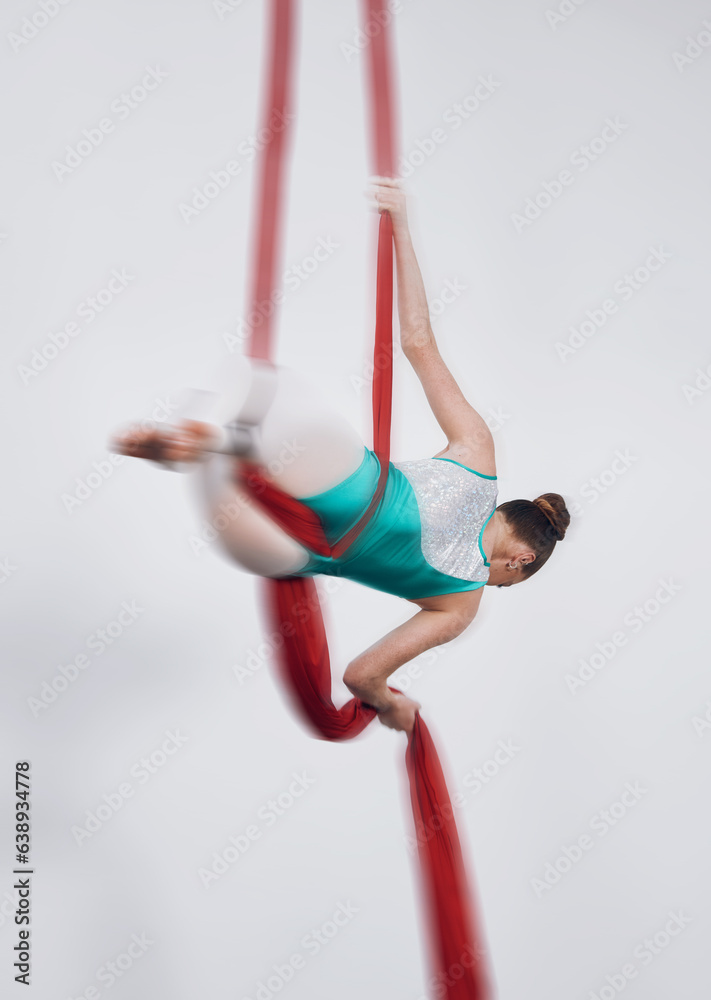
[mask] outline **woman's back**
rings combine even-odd
[[[344,577],[409,600],[477,589],[485,585],[488,575],[488,563],[481,544],[483,530],[496,505],[497,477],[481,475],[453,460],[442,458],[426,458],[421,460],[391,463],[382,501],[370,522],[345,555],[335,560],[312,553],[309,562],[297,575],[325,574]],[[374,451],[366,448],[361,466],[340,484],[322,493],[298,499],[320,516],[328,542],[334,543],[357,521],[368,505],[377,485],[380,466]]]

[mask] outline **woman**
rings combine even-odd
[[[312,385],[293,371],[240,358],[231,363],[238,371],[224,371],[226,384],[208,421],[185,421],[177,428],[127,431],[113,445],[123,454],[166,463],[196,461],[209,517],[222,526],[219,539],[230,556],[251,573],[273,577],[326,573],[345,577],[402,597],[421,610],[354,659],[345,670],[344,682],[353,694],[376,709],[384,726],[410,733],[420,704],[387,688],[387,677],[419,653],[458,637],[476,616],[485,585],[507,587],[526,580],[544,564],[571,522],[562,496],[546,493],[533,501],[515,500],[496,506],[497,488],[494,441],[485,421],[468,402],[439,354],[430,323],[425,291],[408,228],[405,197],[396,179],[375,178],[375,198],[380,212],[388,211],[392,219],[397,272],[397,296],[402,350],[419,377],[432,411],[449,443],[434,458],[390,464],[385,494],[378,510],[351,548],[338,561],[318,556],[289,536],[236,484],[240,457],[261,463],[271,481],[318,513],[331,544],[356,522],[369,503],[378,480],[379,463],[348,422],[324,403]]]

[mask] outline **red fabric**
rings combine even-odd
[[[432,999],[445,998],[449,1000],[489,1000],[492,996],[482,936],[478,929],[453,811],[441,765],[429,730],[419,714],[408,742],[406,760],[427,923],[430,963],[433,973],[430,983]]]
[[[427,727],[419,713],[405,752],[423,891],[430,962],[433,972],[430,984],[432,998],[451,1000],[488,1000],[490,996],[483,950],[480,945],[453,810],[438,755]],[[285,636],[276,668],[295,712],[317,736],[330,741],[351,739],[361,733],[378,713],[354,697],[338,710],[331,698],[331,672],[328,645],[316,587],[312,578],[266,579],[266,610],[270,629]]]
[[[487,1000],[491,997],[451,803],[437,753],[425,723],[419,715],[407,743],[406,758],[425,906],[427,938],[432,975],[430,985],[432,1000]],[[356,698],[336,709],[331,697],[331,670],[327,640],[316,587],[312,578],[265,579],[266,612],[272,627],[285,637],[278,661],[279,675],[296,712],[319,737],[329,740],[349,739],[363,731],[377,713]],[[393,248],[391,218],[383,213],[380,220],[378,249],[373,417],[374,449],[381,462],[381,475],[372,502],[357,525],[333,546],[328,544],[318,519],[310,510],[269,482],[256,466],[243,463],[242,483],[288,533],[322,555],[342,555],[366,524],[380,501],[388,474],[392,391]],[[382,26],[370,41],[371,96],[376,167],[379,174],[394,176],[394,135],[386,25],[391,15],[385,0],[363,0],[366,23]],[[263,151],[253,307],[270,293],[275,272],[285,134]],[[276,108],[287,108],[291,61],[293,0],[272,0],[271,73],[266,123]],[[272,309],[266,321],[252,327],[249,354],[269,360]]]
[[[360,519],[334,546],[333,555],[338,558],[346,551],[361,532],[377,509],[385,489],[389,471],[392,398],[392,323],[393,301],[393,254],[392,223],[389,213],[383,213],[380,218],[377,263],[376,322],[372,394],[374,450],[380,462],[380,473],[375,492],[368,507]]]
[[[240,465],[239,476],[240,483],[285,531],[302,542],[309,548],[323,556],[332,556],[332,549],[325,536],[320,520],[316,514],[289,494],[284,492],[268,480],[262,473],[259,466],[244,460]]]
[[[261,153],[253,261],[252,289],[250,307],[246,320],[250,356],[269,361],[272,356],[272,334],[276,307],[273,298],[278,289],[276,282],[276,269],[279,263],[278,249],[281,235],[280,227],[283,219],[283,178],[288,141],[290,137],[292,116],[290,84],[294,49],[294,5],[291,0],[271,0],[271,51],[274,57],[267,67],[267,97],[263,115],[263,126],[268,140]]]
[[[390,33],[387,29],[392,16],[389,5],[381,0],[362,0],[363,24],[364,33],[368,39],[368,83],[370,114],[372,155],[377,176],[397,177],[396,151],[395,144],[396,131],[393,111],[395,106],[391,68],[394,64],[389,49]]]

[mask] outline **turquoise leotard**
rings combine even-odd
[[[440,458],[390,464],[383,498],[373,517],[345,555],[336,559],[311,552],[308,564],[296,576],[323,574],[347,578],[409,600],[456,592],[473,590],[483,586],[488,578],[488,562],[481,546],[481,535],[495,508],[497,488],[496,477],[483,475],[449,459]],[[373,496],[380,472],[380,464],[374,452],[366,447],[361,466],[341,483],[323,493],[298,499],[319,515],[329,543],[333,544],[359,519]]]

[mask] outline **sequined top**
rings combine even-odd
[[[416,497],[421,520],[421,548],[426,561],[440,572],[460,579],[486,583],[489,575],[489,565],[481,543],[483,530],[495,509],[498,492],[497,479],[474,471],[451,459],[441,458],[431,458],[422,460],[392,463],[408,478]]]

